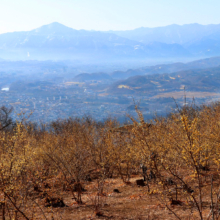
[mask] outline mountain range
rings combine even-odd
[[[204,37],[207,37],[213,34],[218,33],[220,32],[220,24],[214,25],[213,24],[209,25],[203,25],[195,23],[196,24],[177,25],[175,24],[162,27],[151,28],[143,27],[132,30],[124,31],[110,31],[108,32],[116,34],[119,36],[132,40],[144,43],[145,44],[149,44],[153,42],[159,42],[169,44],[174,44],[174,43],[182,45],[189,43],[191,43]]]
[[[21,60],[37,59],[38,60],[84,60],[88,61],[119,60],[131,60],[163,58],[162,59],[191,57],[192,59],[200,57],[208,57],[220,55],[220,25],[201,25],[197,24],[181,25],[170,25],[165,27],[151,28],[140,28],[128,31],[110,31],[106,32],[98,31],[76,30],[65,26],[57,22],[55,22],[30,31],[26,31],[0,34],[0,57],[4,59]]]

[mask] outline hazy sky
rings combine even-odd
[[[220,7],[220,0],[0,0],[0,33],[16,31],[30,30],[56,21],[75,29],[98,30],[119,30],[134,29],[140,27],[150,27],[165,26],[171,24],[187,24],[191,23],[210,24],[216,24],[220,23],[220,15],[219,11]]]

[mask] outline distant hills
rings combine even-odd
[[[94,81],[111,81],[113,80],[111,76],[105,73],[90,73],[92,74],[85,73],[81,73],[83,74],[76,75],[73,79],[73,81],[79,82]]]
[[[147,95],[158,94],[162,93],[183,91],[185,87],[187,91],[202,92],[214,92],[218,93],[220,89],[220,77],[219,79],[220,71],[220,66],[211,68],[203,69],[193,69],[182,71],[175,72],[171,73],[144,75],[140,76],[141,75],[130,77],[124,80],[119,80],[112,84],[106,91],[110,94],[117,94],[124,95],[122,94],[142,95],[146,94]]]
[[[104,73],[94,73],[90,74],[86,73],[80,74],[74,77],[73,81],[78,82],[86,82],[88,86],[95,90],[96,90],[97,85],[94,85],[91,81],[107,82],[105,87],[102,87],[104,94],[124,96],[122,95],[147,96],[155,96],[159,94],[173,93],[178,92],[183,92],[184,88],[185,88],[187,92],[206,92],[219,93],[220,89],[220,57],[213,57],[211,58],[203,59],[187,63],[180,63],[167,64],[145,67],[137,69],[130,69],[126,71],[116,71],[112,73],[108,74]]]
[[[182,63],[181,62],[170,64],[165,64],[153,66],[149,66],[136,69],[130,69],[126,71],[117,71],[113,72],[110,74],[113,79],[125,79],[133,76],[142,75],[158,74],[167,73],[171,73],[179,71],[188,70],[198,69],[202,69],[220,66],[220,57],[211,57],[213,58],[209,58],[193,61],[194,62]]]
[[[219,55],[220,47],[220,31],[218,31],[207,36],[203,36],[191,42],[186,43],[184,46],[187,50],[195,55],[202,56],[212,56]]]
[[[97,31],[75,30],[55,22],[30,31],[7,33],[0,35],[0,57],[4,59],[23,60],[35,59],[40,60],[81,60],[92,61],[121,60],[150,59],[161,58],[165,59],[174,58],[191,58],[216,56],[220,55],[220,25],[201,25],[197,24],[181,25],[170,25],[165,27],[151,28],[140,28],[129,31],[111,31],[105,32]]]

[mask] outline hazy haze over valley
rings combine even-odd
[[[128,2],[124,0],[116,2],[85,1],[65,0],[61,2],[55,0],[53,4],[48,0],[44,4],[40,1],[27,2],[27,0],[20,0],[19,4],[9,0],[0,8],[2,22],[0,32],[0,67],[1,105],[14,106],[15,112],[23,111],[27,112],[34,111],[31,119],[35,121],[52,121],[58,118],[79,117],[90,115],[99,121],[110,116],[118,118],[122,122],[127,114],[135,115],[134,102],[139,105],[146,118],[151,119],[156,112],[163,115],[176,108],[172,97],[176,98],[177,103],[183,105],[184,88],[188,96],[189,100],[195,96],[197,104],[219,100],[220,42],[220,21],[213,16],[218,14],[218,1],[214,4],[189,2],[167,0],[166,4],[161,1],[156,2],[140,0]],[[13,13],[17,19],[11,19],[6,11]],[[205,10],[207,16],[201,16]]]

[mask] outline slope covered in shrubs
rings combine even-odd
[[[219,188],[220,178],[219,174],[220,154],[220,104],[216,103],[210,106],[202,106],[198,108],[194,106],[185,107],[166,118],[156,118],[149,123],[145,122],[137,108],[138,121],[131,118],[133,124],[120,127],[117,121],[109,119],[102,123],[96,122],[90,118],[58,120],[46,127],[46,125],[37,126],[22,120],[9,128],[0,130],[0,195],[2,219],[94,219],[98,218],[109,219],[189,219],[219,219]]]

